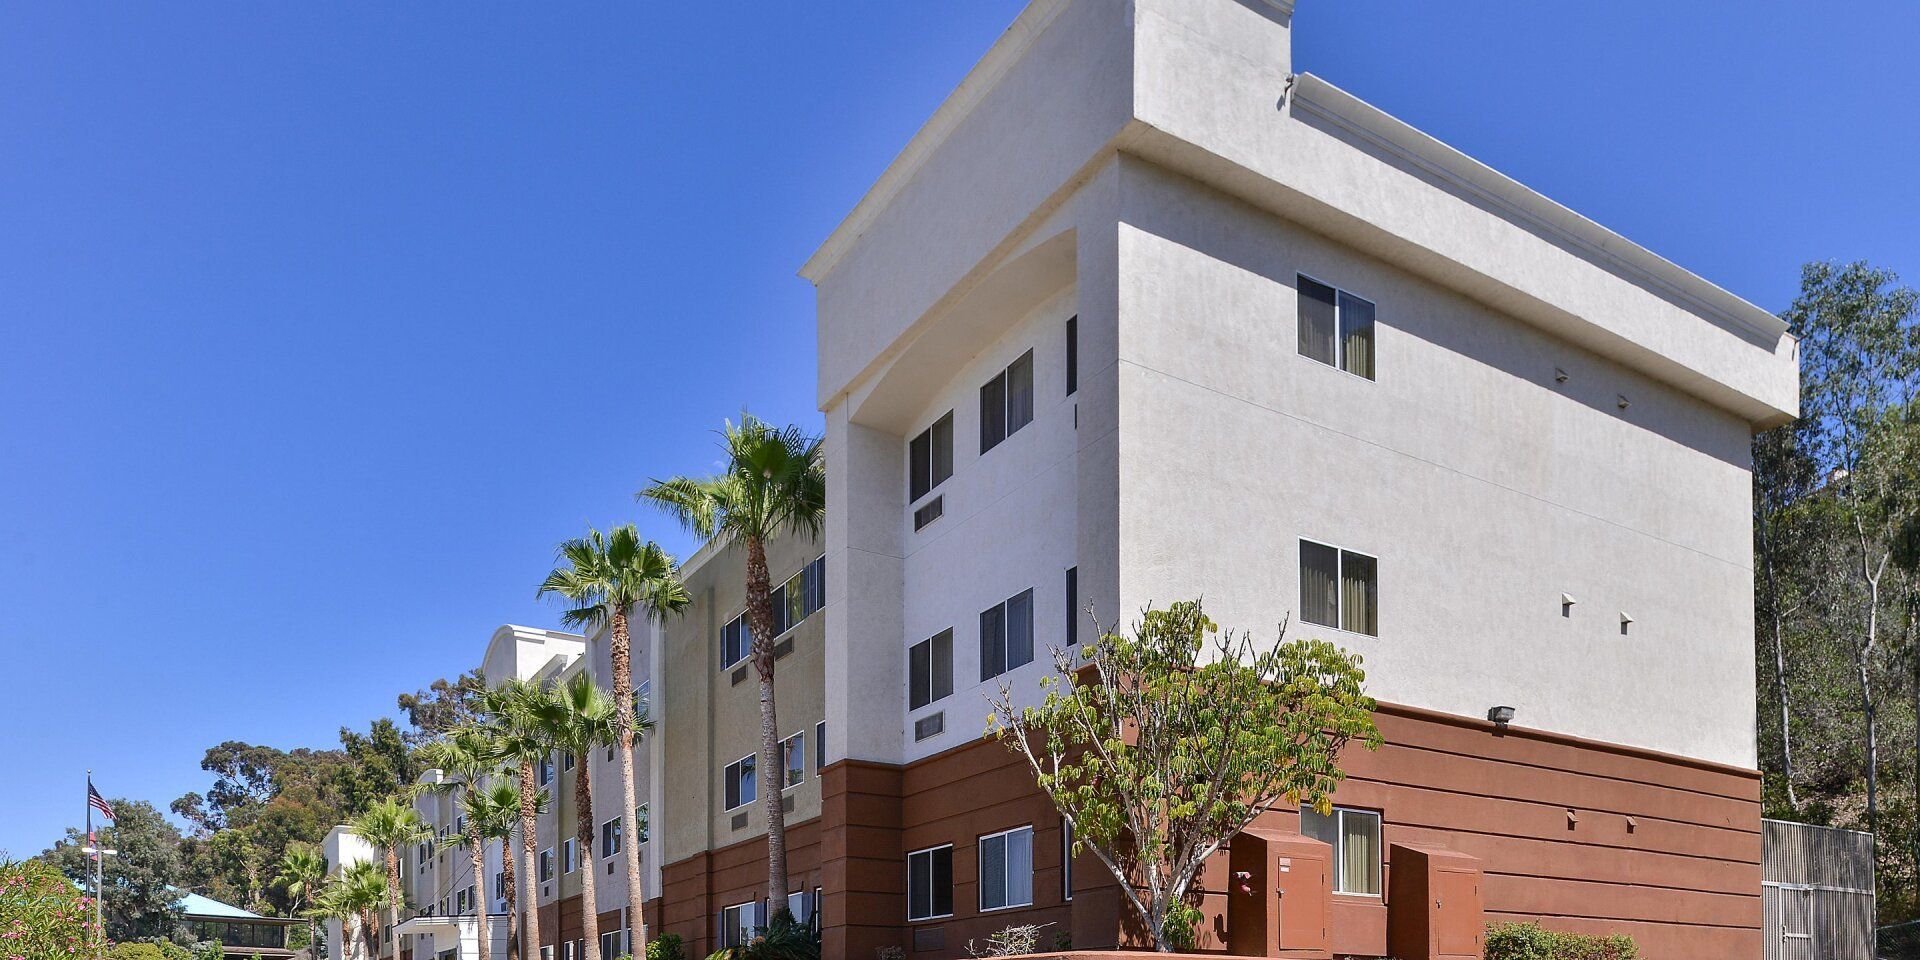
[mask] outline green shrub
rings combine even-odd
[[[1485,960],[1637,960],[1640,956],[1635,942],[1626,935],[1594,936],[1546,930],[1535,923],[1510,923],[1487,926]]]
[[[815,926],[798,922],[789,911],[783,908],[776,912],[768,926],[751,940],[743,945],[718,951],[710,955],[708,960],[819,960],[821,953],[820,931]]]
[[[83,955],[95,934],[92,902],[62,876],[53,865],[43,861],[16,862],[0,857],[0,937],[4,937],[5,956],[34,960],[52,960]]]
[[[683,939],[677,934],[665,933],[652,938],[646,946],[646,960],[684,960]]]

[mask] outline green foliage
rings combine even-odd
[[[684,960],[683,940],[678,934],[666,933],[653,938],[646,946],[646,960]]]
[[[1204,918],[1204,913],[1198,906],[1183,903],[1168,911],[1164,929],[1165,939],[1169,947],[1177,952],[1191,952],[1195,949],[1197,941],[1197,926]]]
[[[691,604],[691,598],[678,576],[676,560],[654,541],[641,539],[634,525],[623,525],[605,533],[590,528],[586,536],[562,543],[558,556],[565,563],[548,574],[536,596],[559,596],[570,604],[561,617],[564,626],[595,628],[616,613],[628,613],[637,607],[652,616],[679,613]]]
[[[444,735],[456,728],[473,722],[487,687],[485,677],[476,669],[459,675],[451,682],[443,678],[437,679],[426,689],[398,696],[397,705],[406,715],[413,730],[406,735],[409,742],[417,745]]]
[[[1756,657],[1764,808],[1768,816],[1874,831],[1880,923],[1893,923],[1916,916],[1916,877],[1920,875],[1920,835],[1915,822],[1916,663],[1920,661],[1920,402],[1920,297],[1888,271],[1861,264],[1814,263],[1803,269],[1802,290],[1783,317],[1800,340],[1801,419],[1753,438]]]
[[[711,953],[708,960],[817,960],[821,957],[821,943],[819,930],[812,925],[798,922],[788,910],[782,908],[775,913],[765,929],[747,943]]]
[[[96,938],[92,901],[78,890],[51,864],[44,861],[12,861],[0,856],[0,944],[0,955],[21,960],[57,960],[81,955],[85,946]]]
[[[1323,641],[1278,639],[1270,646],[1256,645],[1249,634],[1222,634],[1197,600],[1146,611],[1129,636],[1108,633],[1076,652],[1054,650],[1056,673],[1042,681],[1046,699],[1040,707],[1018,708],[1016,694],[1003,680],[988,729],[1028,761],[1039,786],[1075,827],[1075,852],[1090,848],[1120,881],[1120,888],[1158,946],[1168,947],[1186,919],[1181,910],[1203,861],[1269,806],[1308,803],[1324,809],[1343,776],[1338,755],[1350,741],[1379,745],[1359,658]]]
[[[819,440],[794,427],[779,428],[750,415],[744,415],[740,424],[726,423],[721,432],[725,458],[723,472],[706,478],[681,477],[655,481],[635,496],[651,503],[701,537],[767,541],[784,532],[818,535],[825,512],[825,478]]]
[[[170,941],[144,941],[142,942],[127,942],[115,944],[107,953],[108,960],[195,960],[196,956],[195,952]]]
[[[1636,960],[1640,955],[1635,942],[1627,935],[1595,936],[1549,931],[1535,923],[1514,923],[1487,926],[1484,960]]]
[[[110,799],[118,820],[96,830],[102,844],[118,852],[106,859],[103,868],[106,932],[109,940],[126,941],[169,937],[174,929],[173,913],[182,867],[180,834],[151,803],[123,798]],[[65,837],[42,855],[70,880],[92,889],[94,860],[81,849],[88,845],[83,829],[70,827]]]

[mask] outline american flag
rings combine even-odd
[[[115,820],[114,814],[110,806],[94,787],[89,779],[88,786],[88,806],[99,812],[110,821]]]

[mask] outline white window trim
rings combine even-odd
[[[550,847],[539,852],[544,857],[549,868],[557,864],[554,848]],[[559,874],[555,872],[544,876],[538,876],[538,883],[549,883]],[[537,876],[541,871],[539,857],[536,857],[535,871]]]
[[[1351,290],[1308,273],[1296,270],[1296,276],[1318,283],[1335,291],[1335,351],[1334,362],[1329,364],[1307,356],[1298,350],[1298,330],[1300,319],[1296,313],[1295,349],[1294,354],[1297,359],[1304,360],[1322,368],[1329,367],[1352,378],[1368,383],[1377,383],[1379,348],[1377,333],[1379,328],[1378,319],[1379,301],[1361,296]],[[1343,363],[1345,350],[1344,339],[1339,334],[1340,322],[1338,298],[1342,294],[1372,305],[1376,309],[1374,348],[1375,377],[1366,377],[1346,369]],[[1300,294],[1296,287],[1296,298]]]
[[[950,842],[910,851],[906,854],[905,865],[907,876],[906,892],[908,923],[917,923],[944,919],[956,916],[952,910],[946,913],[917,917],[911,916],[912,904],[911,888],[912,883],[913,857],[922,854],[929,854],[944,849],[951,850],[956,846]],[[951,901],[952,890],[950,888],[949,895]],[[953,859],[950,855],[950,867]]]
[[[613,858],[624,851],[625,835],[624,824],[618,836],[619,844],[610,852],[602,853],[598,859],[604,860]],[[616,817],[603,822],[601,828],[603,836],[607,827],[616,824],[620,824],[622,818]],[[601,845],[604,851],[605,845],[604,840]]]
[[[730,812],[748,807],[758,800],[760,773],[758,769],[757,751],[744,756],[728,764],[723,770],[723,776],[731,776],[727,771],[750,759],[755,760],[755,797],[743,800],[738,805],[723,808],[723,812]],[[722,799],[725,803],[725,796],[724,789],[726,785],[723,781]]]
[[[575,872],[580,865],[577,853],[577,840],[573,838],[565,838],[561,844],[562,854],[561,859],[562,875]]]
[[[1327,548],[1335,551],[1335,580],[1336,584],[1335,599],[1336,606],[1335,620],[1343,619],[1343,601],[1337,586],[1342,580],[1344,569],[1344,554],[1351,553],[1374,561],[1376,568],[1376,590],[1379,590],[1379,556],[1365,551],[1342,547],[1332,543],[1308,537],[1300,537],[1298,542]],[[1350,636],[1377,639],[1379,635],[1350,630],[1338,625],[1328,625],[1305,620],[1302,614],[1300,622],[1310,627],[1332,630]],[[1304,580],[1304,568],[1300,564],[1296,548],[1296,580]],[[1300,592],[1296,589],[1296,598]]]
[[[759,901],[748,901],[737,904],[724,905],[721,910],[720,915],[722,927],[721,940],[724,945],[727,930],[726,919],[728,911],[751,910],[758,911]],[[744,939],[749,939],[763,927],[750,917],[746,928],[748,932]]]
[[[1073,867],[1072,837],[1075,829],[1072,821],[1063,816],[1061,820],[1063,901],[1073,901],[1072,879]]]
[[[723,628],[735,620],[741,620],[742,635],[745,641],[744,654],[732,663],[722,664],[721,671],[729,670],[751,659],[752,638],[750,628],[745,620],[746,608],[741,608],[735,616],[723,622]],[[784,584],[801,575],[810,567],[824,558],[824,553],[809,560],[783,579],[769,578],[769,590]],[[800,620],[789,624],[785,630],[771,638],[770,643],[776,644],[823,610],[825,605],[823,600],[822,607],[804,617]]]
[[[1031,836],[1034,832],[1032,824],[1027,824],[992,833],[977,836],[975,841],[976,853],[976,899],[979,911],[983,914],[1008,910],[1029,908],[1034,906],[1032,884],[1029,882],[1029,900],[1019,903],[1010,903],[996,907],[987,907],[981,902],[985,891],[984,877],[979,875],[984,863],[984,857],[977,853],[986,840],[1005,837],[1024,831],[1030,833],[1029,846],[1029,869],[1037,873],[1031,861],[1033,851]]]

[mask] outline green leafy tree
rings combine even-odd
[[[339,769],[340,782],[338,792],[342,815],[334,823],[350,819],[380,800],[405,792],[416,782],[422,769],[406,736],[391,719],[381,718],[373,722],[364,734],[342,726],[339,737],[346,761]]]
[[[758,676],[761,717],[759,768],[769,777],[782,768],[776,706],[772,592],[766,554],[766,544],[776,536],[791,533],[817,537],[824,519],[826,483],[820,441],[795,427],[780,428],[746,414],[738,426],[727,422],[721,432],[724,459],[721,473],[701,478],[681,477],[655,482],[637,494],[640,500],[654,504],[696,535],[739,543],[746,551],[747,624],[752,637],[751,660]],[[768,834],[769,899],[782,905],[788,894],[786,829],[780,789],[763,790]]]
[[[538,591],[537,596],[558,595],[570,604],[561,619],[566,626],[591,629],[607,624],[616,718],[617,742],[623,806],[629,820],[638,807],[633,766],[633,748],[639,729],[632,676],[629,619],[637,611],[647,616],[660,617],[680,614],[692,603],[672,557],[653,541],[642,541],[634,526],[625,524],[606,533],[590,529],[586,536],[563,543],[558,553],[563,564],[549,574]],[[630,917],[633,923],[633,950],[643,952],[647,937],[638,843],[624,844]]]
[[[84,955],[100,941],[93,921],[94,903],[49,863],[42,861],[14,861],[0,856],[0,955],[13,960],[63,960]]]
[[[107,939],[118,941],[171,937],[175,931],[174,907],[181,868],[180,852],[182,837],[157,809],[143,801],[115,798],[110,801],[117,819],[97,831],[102,845],[117,852],[103,863],[104,907]],[[73,828],[41,857],[55,864],[64,876],[90,890],[93,884],[94,866],[91,857],[81,850],[88,844],[83,830]]]
[[[590,757],[593,750],[614,742],[617,711],[612,697],[583,671],[549,694],[540,710],[549,741],[575,754],[576,843],[581,857],[590,859],[593,847],[595,818],[591,793]],[[584,960],[602,960],[599,950],[599,931],[596,910],[582,910]],[[590,867],[580,871],[583,903],[596,903],[596,871]]]
[[[1074,828],[1074,848],[1091,850],[1110,871],[1156,949],[1169,952],[1191,935],[1193,882],[1207,859],[1269,807],[1302,804],[1328,810],[1330,795],[1344,777],[1338,758],[1350,741],[1379,745],[1359,658],[1321,640],[1277,640],[1270,646],[1257,645],[1250,634],[1221,633],[1197,600],[1146,611],[1129,636],[1107,633],[1077,650],[1053,650],[1056,673],[1043,679],[1044,703],[1028,708],[1005,679],[993,697],[989,731],[1027,761],[1040,787]]]
[[[325,882],[328,871],[326,858],[319,848],[311,844],[292,844],[283,854],[275,872],[274,885],[287,895],[292,915],[301,915],[309,908]],[[316,921],[309,919],[307,944],[316,946],[319,941]]]
[[[545,806],[548,794],[536,788],[535,765],[544,762],[554,748],[549,725],[545,721],[546,692],[533,683],[512,677],[489,691],[481,707],[489,738],[503,762],[516,769],[519,788],[520,843],[516,852],[519,862],[518,874],[529,881],[529,905],[533,904],[532,889],[537,853],[537,815]],[[526,910],[521,930],[520,957],[537,957],[540,943],[538,909]],[[518,890],[509,883],[509,913],[516,913]]]
[[[410,743],[419,744],[445,735],[456,728],[470,724],[475,720],[487,688],[486,677],[477,669],[461,674],[453,680],[437,679],[426,689],[398,696],[397,705],[406,715],[413,730],[406,736]]]
[[[373,804],[350,824],[354,833],[383,854],[386,888],[386,899],[391,927],[397,929],[404,897],[401,885],[400,865],[404,850],[429,835],[429,828],[411,805],[391,798]]]

